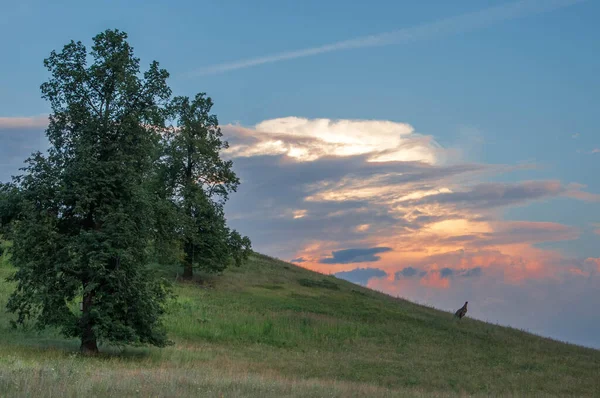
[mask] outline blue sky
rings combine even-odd
[[[507,1],[377,1],[365,2],[290,0],[245,2],[215,1],[196,2],[129,1],[79,2],[3,1],[0,5],[0,46],[4,56],[0,68],[0,144],[0,181],[16,171],[18,160],[43,144],[43,125],[30,118],[49,113],[49,106],[40,97],[39,85],[48,77],[41,60],[73,39],[89,44],[93,36],[106,28],[124,29],[144,66],[156,58],[171,74],[170,84],[177,96],[206,92],[215,100],[214,112],[234,142],[271,129],[288,134],[287,146],[303,133],[318,141],[320,134],[355,134],[357,140],[366,140],[349,121],[363,120],[380,121],[367,127],[381,132],[381,146],[386,143],[383,121],[411,125],[411,129],[395,126],[397,133],[432,138],[446,151],[444,167],[460,164],[512,167],[513,171],[464,175],[460,181],[437,178],[436,183],[465,194],[434,197],[438,206],[451,206],[453,211],[479,212],[494,222],[478,231],[492,247],[473,241],[455,249],[498,251],[512,257],[544,259],[562,269],[578,268],[598,284],[600,269],[588,269],[598,256],[600,217],[599,195],[600,139],[597,114],[600,107],[600,2],[556,0],[518,2],[523,7],[536,10],[553,4],[555,10],[534,12],[478,25],[483,19],[475,16],[451,31],[378,46],[364,46],[208,74],[198,73],[211,67],[397,31],[416,33],[425,26],[477,11],[497,15],[492,9],[518,3]],[[324,272],[353,272],[349,266],[324,268],[318,260],[339,251],[385,247],[393,248],[371,263],[353,264],[362,279],[371,274],[372,287],[441,307],[451,298],[461,305],[460,291],[484,294],[471,285],[476,278],[457,278],[448,290],[443,276],[435,284],[424,276],[420,284],[405,286],[405,279],[385,282],[380,271],[392,276],[409,266],[419,265],[432,276],[438,267],[422,259],[401,266],[402,250],[380,237],[398,234],[399,216],[372,198],[332,200],[314,189],[322,173],[329,174],[339,193],[351,186],[342,172],[335,174],[332,168],[348,169],[368,180],[371,168],[340,159],[289,165],[291,154],[257,153],[236,159],[244,184],[228,208],[231,223],[253,239],[257,249],[289,260],[305,256],[306,265]],[[502,305],[491,304],[478,315],[562,338],[598,346],[600,342],[584,317],[577,319],[582,329],[575,333],[541,315],[538,323],[509,313],[510,301]],[[368,202],[368,215],[354,215],[339,222],[356,229],[363,235],[332,234],[320,218],[310,214],[356,209],[358,201]],[[527,232],[528,249],[507,247],[506,235]],[[490,271],[487,283],[502,284],[497,297],[516,286]],[[267,180],[279,183],[269,199],[253,189]],[[393,188],[397,191],[425,192],[430,186],[411,184]],[[507,201],[490,211],[490,191]],[[423,212],[432,201],[409,202]],[[439,158],[433,148],[420,145],[421,152]],[[292,128],[280,120],[289,117],[298,118]],[[564,279],[561,286],[576,289],[577,283]],[[291,184],[300,172],[305,185]],[[316,122],[319,118],[333,121],[325,128]],[[16,117],[31,121],[16,127]],[[416,223],[406,228],[436,228]],[[305,239],[296,239],[299,230],[307,231]],[[542,276],[528,272],[528,277],[538,281]],[[267,206],[282,212],[265,214]],[[520,286],[525,298],[531,286]],[[349,122],[335,128],[335,119]],[[297,204],[297,195],[310,199]],[[313,241],[322,235],[324,244]],[[441,253],[432,249],[431,258]],[[281,214],[293,214],[289,221]],[[381,168],[383,173],[399,172]]]

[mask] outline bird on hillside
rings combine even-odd
[[[456,311],[454,316],[459,318],[459,320],[463,318],[466,314],[467,313],[467,309],[468,301],[466,301],[464,305],[460,309]]]

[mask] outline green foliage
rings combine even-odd
[[[176,220],[175,225],[171,225],[174,238],[183,252],[184,277],[190,279],[193,275],[193,268],[200,267],[203,271],[218,272],[223,270],[232,262],[238,266],[248,257],[251,249],[250,239],[227,227],[223,207],[230,193],[235,192],[239,184],[239,179],[234,173],[231,160],[226,161],[221,158],[221,151],[228,148],[228,143],[222,140],[222,135],[216,115],[210,114],[213,104],[211,98],[200,92],[191,100],[187,97],[176,97],[171,103],[169,109],[174,121],[164,136],[164,155],[160,173],[163,178],[165,190],[165,198],[171,202],[172,206],[171,220]]]
[[[139,59],[134,56],[126,34],[117,30],[108,30],[97,35],[89,54],[83,43],[71,41],[58,53],[54,51],[44,62],[52,77],[41,86],[43,97],[50,102],[52,110],[47,135],[51,145],[47,156],[37,152],[29,160],[24,175],[16,179],[19,190],[19,216],[10,231],[13,243],[11,260],[18,270],[10,280],[18,284],[7,305],[8,310],[17,314],[16,324],[23,324],[31,317],[38,328],[58,327],[65,336],[81,338],[83,351],[97,352],[97,340],[121,344],[150,344],[164,347],[168,342],[161,318],[169,291],[167,285],[148,270],[148,243],[156,233],[153,214],[156,198],[151,189],[160,148],[157,129],[164,125],[166,106],[171,94],[166,82],[168,73],[155,62],[140,77]],[[78,311],[80,300],[84,310]]]
[[[301,286],[322,288],[334,290],[339,290],[339,286],[335,283],[331,281],[324,278],[320,280],[309,279],[305,278],[301,278],[297,280],[299,281],[298,282]]]
[[[7,267],[9,263],[9,249],[11,245],[10,242],[4,239],[0,235],[0,268]]]
[[[20,193],[16,185],[11,183],[0,183],[0,236],[5,235],[3,236],[9,237],[10,233],[10,228],[9,228],[13,221],[17,219],[20,212]]]
[[[192,101],[187,97],[175,97],[170,105],[170,114],[175,120],[175,125],[171,127],[165,137],[167,146],[166,152],[168,159],[171,186],[178,192],[184,189],[197,189],[203,191],[207,197],[223,203],[231,192],[235,192],[239,184],[239,179],[232,169],[233,164],[231,160],[226,161],[221,158],[221,151],[228,148],[228,142],[222,140],[222,135],[216,115],[210,114],[213,104],[212,99],[204,93],[198,93]]]
[[[228,240],[228,244],[230,253],[232,258],[235,265],[239,267],[243,262],[247,260],[249,256],[252,252],[250,239],[246,236],[241,236],[237,231],[233,230],[229,233]]]

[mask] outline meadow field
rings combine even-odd
[[[196,281],[184,283],[176,280],[175,271],[168,273],[174,281],[177,298],[170,303],[166,324],[174,344],[166,348],[102,347],[98,357],[85,357],[78,354],[79,341],[61,338],[55,331],[13,330],[10,325],[11,316],[3,309],[13,286],[4,279],[15,271],[5,258],[0,265],[0,397],[58,397],[101,396],[180,397],[184,396],[229,397],[281,397],[512,396],[600,396],[600,351],[554,341],[517,330],[466,318],[457,323],[451,314],[391,297],[330,276],[322,275],[263,255],[253,254],[243,267],[227,269],[223,275],[200,275]]]

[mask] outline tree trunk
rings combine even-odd
[[[90,328],[89,332],[85,330],[81,340],[80,352],[85,355],[95,355],[99,352],[96,339],[94,333]]]
[[[186,243],[185,248],[184,268],[183,277],[184,280],[191,280],[193,277],[193,272],[194,248],[192,244],[190,243]]]
[[[191,280],[193,277],[193,266],[192,262],[188,259],[186,259],[184,266],[183,279],[187,280]]]
[[[81,339],[80,352],[86,355],[94,355],[98,353],[97,339],[93,329],[93,323],[90,314],[94,295],[93,291],[88,293],[84,294],[83,303],[83,312],[81,320]]]

